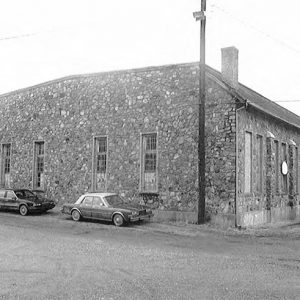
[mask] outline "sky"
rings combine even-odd
[[[200,61],[200,25],[193,17],[193,12],[200,9],[201,0],[45,0],[1,0],[0,21],[0,94],[70,75],[153,66]],[[217,70],[221,70],[221,48],[235,45],[239,50],[239,81],[257,92],[300,115],[300,20],[299,15],[300,5],[299,0],[207,0],[206,47],[206,63]]]

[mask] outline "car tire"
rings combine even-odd
[[[115,214],[113,217],[113,221],[114,225],[119,227],[123,225],[124,223],[124,219],[122,215],[120,214]]]
[[[19,211],[22,216],[26,216],[28,214],[28,210],[27,206],[23,204],[23,206],[22,204],[19,208]]]
[[[81,216],[78,210],[77,211],[76,209],[72,211],[71,215],[73,220],[75,221],[79,221],[81,218]]]

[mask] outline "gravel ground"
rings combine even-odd
[[[22,217],[16,213],[0,212],[0,299],[100,299],[104,300],[115,299],[300,299],[300,223],[289,224],[285,223],[244,230],[224,230],[206,225],[169,224],[144,223],[118,228],[108,223],[94,222],[75,222],[55,210],[47,214]]]

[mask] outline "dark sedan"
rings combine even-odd
[[[0,209],[16,210],[20,212],[20,214],[24,216],[28,214],[28,212],[44,212],[51,209],[55,207],[55,203],[51,200],[47,201],[40,199],[28,189],[0,189]]]
[[[152,212],[150,208],[142,205],[130,203],[125,202],[124,199],[117,194],[113,193],[88,193],[83,195],[74,203],[67,203],[62,206],[61,212],[65,214],[71,215],[74,221],[78,221],[82,218],[91,219],[95,219],[107,221],[111,221],[117,226],[121,226],[125,223],[134,222],[141,220],[149,219],[153,216]]]

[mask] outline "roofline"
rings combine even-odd
[[[198,67],[200,62],[188,62],[190,63],[169,64],[153,66],[149,66],[140,68],[125,69],[104,71],[102,72],[84,73],[82,74],[70,75],[51,80],[38,84],[8,92],[0,95],[0,99],[9,96],[23,92],[29,91],[33,89],[60,82],[69,80],[73,80],[81,78],[86,78],[95,77],[100,75],[113,74],[118,74],[141,73],[147,71],[151,71],[165,69],[173,67]],[[287,121],[271,113],[241,96],[237,90],[233,88],[228,84],[224,81],[217,78],[213,73],[221,74],[221,72],[207,65],[206,64],[206,68],[208,72],[207,75],[211,78],[218,84],[225,89],[243,103],[247,103],[257,109],[271,116],[297,128],[300,129],[300,126],[293,123]],[[240,86],[245,88],[249,90],[268,101],[277,106],[281,109],[290,113],[294,115],[299,118],[300,117],[296,114],[258,93],[252,89],[240,83],[239,84]]]
[[[295,124],[291,122],[289,122],[279,117],[274,115],[275,114],[270,114],[269,112],[257,105],[248,101],[247,100],[247,105],[251,106],[260,111],[276,119],[281,121],[282,122],[283,122],[288,125],[295,127],[298,129],[300,129],[300,126]],[[287,111],[291,112],[288,110],[287,110]]]
[[[263,98],[267,101],[271,103],[276,105],[277,106],[281,109],[290,112],[288,113],[292,113],[295,116],[299,118],[299,116],[293,112],[286,108],[280,105],[276,102],[271,100],[268,98],[267,98],[261,94],[246,86],[240,83],[239,84],[239,85],[244,87],[261,97]],[[298,125],[297,126],[298,128]]]
[[[73,75],[69,75],[58,78],[51,80],[46,81],[41,83],[26,87],[15,90],[1,94],[0,93],[0,98],[8,96],[22,92],[29,91],[33,89],[45,86],[50,84],[62,82],[62,81],[73,80],[82,78],[86,78],[95,77],[101,75],[112,74],[141,73],[147,71],[151,71],[170,68],[176,66],[182,67],[186,67],[199,66],[199,62],[188,62],[190,63],[169,64],[153,66],[149,66],[140,68],[125,69],[113,70],[105,71],[101,72],[85,73]]]

